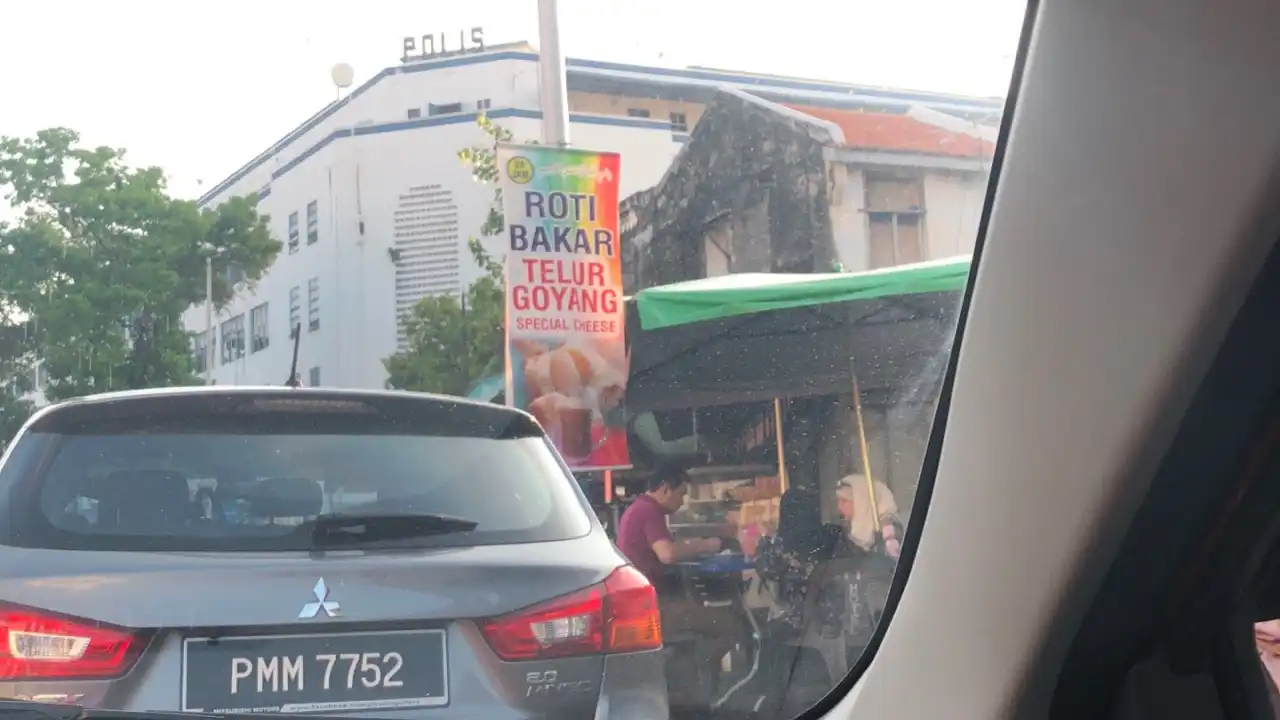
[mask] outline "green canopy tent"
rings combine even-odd
[[[642,291],[635,297],[641,328],[650,330],[761,312],[853,301],[961,290],[967,281],[971,261],[966,257],[916,264],[858,273],[790,274],[743,273],[696,280],[651,288]]]
[[[856,375],[864,395],[880,403],[935,383],[949,348],[960,293],[968,280],[970,258],[965,257],[867,272],[793,275],[781,274],[738,274],[685,282],[642,290],[632,300],[628,315],[628,341],[632,355],[626,404],[633,412],[767,400],[778,397],[848,392]]]

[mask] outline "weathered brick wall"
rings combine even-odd
[[[643,288],[702,277],[705,273],[707,236],[730,253],[729,269],[733,272],[809,272],[830,270],[834,261],[827,166],[823,153],[825,132],[813,125],[737,94],[722,93],[708,106],[686,146],[658,186],[624,200],[623,215],[634,214],[634,221],[623,231],[625,272],[628,294]]]

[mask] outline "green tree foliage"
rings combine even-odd
[[[33,411],[32,404],[20,398],[31,389],[31,373],[33,369],[23,352],[26,329],[23,324],[12,319],[13,313],[0,304],[0,454]]]
[[[0,348],[0,372],[42,358],[48,399],[58,400],[94,392],[185,384],[193,381],[190,340],[179,319],[186,308],[204,301],[206,257],[215,257],[215,305],[230,299],[233,281],[255,282],[271,264],[281,247],[268,231],[268,218],[258,213],[256,197],[233,199],[212,210],[201,210],[194,202],[170,197],[161,169],[129,167],[122,149],[82,147],[77,132],[54,127],[29,138],[0,137],[0,186],[17,219],[0,225],[0,330],[9,329],[11,341]]]
[[[0,384],[0,455],[8,444],[32,413],[34,409],[31,403],[20,396],[30,389],[30,370],[15,362],[0,362],[0,373],[4,377],[14,379]]]
[[[464,396],[475,381],[502,372],[504,360],[503,346],[505,310],[504,270],[502,262],[487,254],[480,237],[468,238],[468,247],[474,260],[485,272],[465,291],[465,304],[459,297],[445,295],[423,298],[401,321],[408,340],[407,348],[385,359],[383,364],[389,373],[388,386],[392,388]],[[463,149],[457,156],[470,168],[475,181],[493,186],[493,197],[486,220],[479,231],[482,237],[498,236],[504,231],[501,188],[497,185],[498,173],[495,155],[497,144],[511,141],[511,133],[482,116],[477,121],[486,137],[486,145]]]
[[[33,410],[31,403],[6,394],[0,397],[0,453],[3,453],[9,442],[16,434]]]
[[[0,454],[4,451],[11,439],[15,436],[22,425],[30,416],[34,409],[29,401],[15,397],[6,392],[0,395]]]

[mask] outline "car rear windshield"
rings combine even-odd
[[[23,438],[25,443],[46,448],[43,462],[27,464],[21,478],[9,477],[8,510],[0,535],[8,545],[93,550],[273,551],[315,549],[313,536],[304,531],[320,517],[421,515],[463,520],[469,531],[445,523],[406,544],[436,546],[520,543],[568,539],[588,533],[591,526],[581,497],[543,436],[485,437],[394,432],[384,427],[375,433],[319,431],[269,431],[259,427],[243,432],[179,422],[176,431],[133,427],[124,432],[32,433]]]

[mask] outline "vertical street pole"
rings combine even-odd
[[[213,385],[212,371],[214,360],[214,328],[213,324],[214,312],[213,285],[212,252],[206,258],[206,323],[205,346],[205,385]]]
[[[540,85],[543,137],[544,144],[556,147],[563,147],[569,144],[569,120],[564,57],[561,49],[557,0],[538,0]]]

